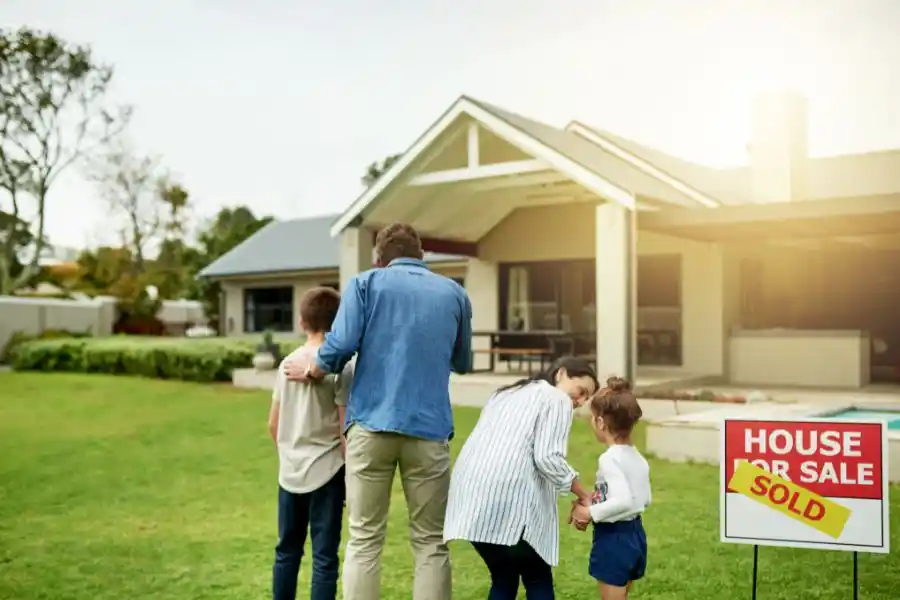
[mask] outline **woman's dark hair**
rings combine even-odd
[[[533,382],[544,381],[556,386],[556,375],[560,369],[564,369],[569,377],[589,377],[594,383],[595,389],[599,389],[599,384],[595,370],[587,360],[581,358],[568,356],[560,358],[553,363],[549,369],[502,387],[497,390],[498,393],[504,391],[510,390],[522,387]]]
[[[602,418],[607,429],[616,436],[625,437],[629,435],[642,416],[642,410],[632,391],[632,385],[630,381],[620,377],[610,377],[606,383],[606,387],[595,394],[590,403],[591,412],[596,417]]]

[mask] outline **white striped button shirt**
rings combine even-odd
[[[518,388],[497,393],[487,403],[476,426],[461,451],[452,473],[444,531],[444,540],[463,540],[512,546],[523,539],[551,566],[558,564],[559,538],[558,494],[567,492],[577,475],[565,459],[568,439],[574,411],[570,397],[547,382],[537,381]]]

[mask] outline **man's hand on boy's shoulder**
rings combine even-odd
[[[326,375],[315,364],[314,356],[310,356],[307,352],[287,358],[283,364],[283,368],[286,378],[291,381],[304,382],[315,381]]]

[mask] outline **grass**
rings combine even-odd
[[[275,531],[275,455],[265,433],[266,393],[238,391],[224,385],[201,385],[130,378],[64,374],[0,373],[0,597],[4,600],[117,600],[125,598],[242,600],[267,597]],[[722,545],[718,540],[718,471],[713,467],[652,461],[654,502],[645,519],[651,549],[648,576],[636,586],[634,597],[661,600],[707,600],[748,596],[753,551],[747,546]],[[764,599],[843,599],[850,596],[852,561],[847,553],[761,548],[760,597]],[[388,600],[411,598],[412,558],[408,546],[405,505],[398,485],[393,498],[388,544],[384,553],[383,599]],[[590,537],[567,527],[562,532],[562,561],[556,572],[558,599],[595,598],[595,585],[586,572]],[[894,556],[860,555],[861,597],[867,600],[897,598],[900,593],[900,558]],[[454,597],[467,600],[487,597],[488,577],[477,557],[465,544],[453,545]],[[576,422],[570,441],[570,459],[589,481],[599,449],[584,422]],[[478,417],[478,410],[461,408],[455,411],[458,436],[453,448],[457,451]],[[900,495],[894,488],[892,544],[899,545]],[[301,598],[307,598],[308,564],[301,578]]]

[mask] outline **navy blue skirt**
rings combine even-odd
[[[595,579],[607,585],[625,587],[629,582],[638,580],[644,576],[647,562],[647,541],[641,518],[638,517],[630,521],[594,524],[593,541],[589,563],[589,573]]]

